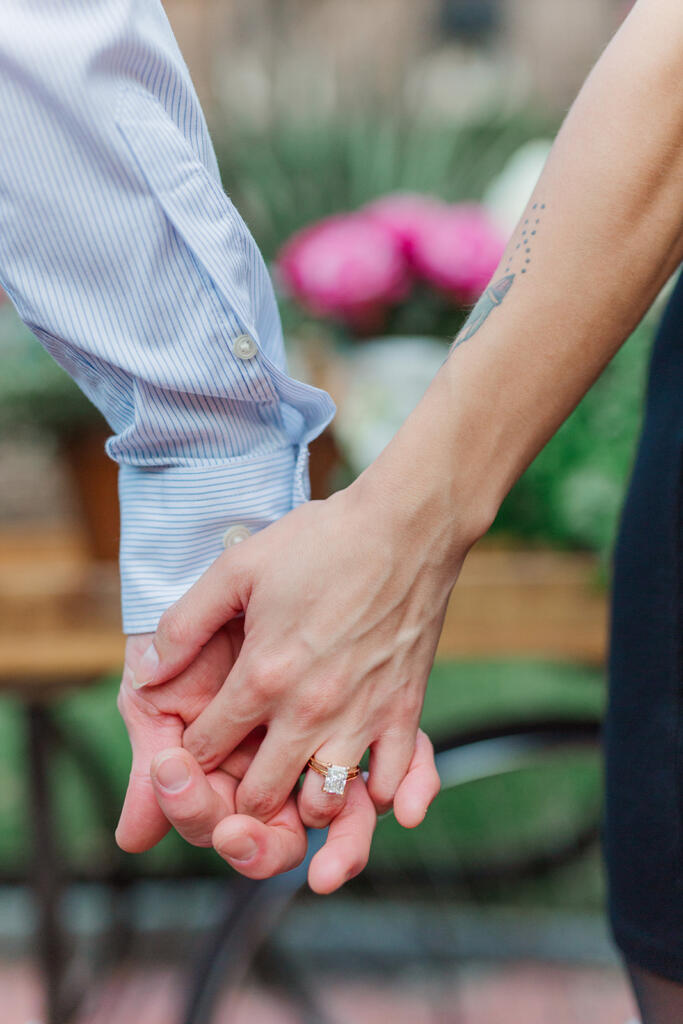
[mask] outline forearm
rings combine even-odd
[[[683,98],[678,87],[683,73],[683,13],[669,0],[640,3],[600,59],[565,121],[537,187],[492,280],[494,291],[485,296],[456,340],[449,357],[423,400],[359,486],[368,486],[424,536],[434,535],[434,558],[455,558],[487,528],[510,487],[571,411],[633,329],[683,257]]]

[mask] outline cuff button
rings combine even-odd
[[[250,335],[246,334],[242,334],[235,339],[233,343],[233,352],[236,357],[242,360],[248,360],[253,358],[258,351],[256,343]]]
[[[245,540],[250,536],[252,531],[247,527],[241,524],[236,524],[227,529],[223,535],[222,540],[224,548],[228,548]]]

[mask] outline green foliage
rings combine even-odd
[[[647,318],[618,353],[600,378],[509,494],[501,509],[493,532],[509,533],[528,542],[548,543],[556,546],[589,548],[607,555],[612,547],[625,488],[629,474],[642,415],[647,361],[654,334],[654,318]]]
[[[320,121],[282,119],[267,134],[255,134],[246,129],[233,131],[216,145],[224,187],[249,225],[267,260],[271,260],[285,240],[295,231],[316,220],[337,212],[349,211],[390,192],[404,190],[436,195],[448,201],[478,200],[492,180],[519,146],[540,134],[553,135],[555,127],[534,114],[490,115],[476,121],[451,124],[376,112],[371,115]]]
[[[421,864],[443,869],[476,865],[484,857],[488,863],[504,857],[517,856],[548,849],[548,843],[571,837],[598,814],[603,794],[598,753],[591,751],[545,757],[542,768],[532,765],[506,774],[467,783],[441,792],[420,828],[410,831],[402,830],[392,816],[383,817],[377,829],[371,858],[375,867]],[[535,661],[437,661],[432,671],[421,725],[435,740],[447,737],[452,731],[492,722],[560,714],[575,718],[602,714],[605,692],[600,673],[580,667]],[[601,867],[595,854],[557,872],[519,885],[486,886],[486,898],[524,904],[600,908],[603,900]],[[462,892],[447,893],[440,884],[438,891],[443,900]]]
[[[380,822],[373,850],[376,863],[441,864],[457,857],[462,863],[500,848],[501,841],[520,849],[536,838],[561,833],[593,811],[600,798],[600,778],[595,759],[564,757],[542,771],[533,768],[497,779],[466,784],[441,796],[420,828],[410,832],[399,828],[390,816]],[[557,712],[573,716],[599,714],[605,701],[601,673],[584,668],[533,661],[441,661],[433,667],[422,724],[436,738],[476,723]],[[24,719],[18,702],[5,697],[0,703],[0,774],[4,781],[0,796],[0,868],[12,871],[25,870],[29,840],[27,752],[23,741]],[[79,737],[97,757],[121,803],[124,796],[131,756],[126,733],[115,706],[118,681],[113,679],[63,700],[58,711],[60,725]],[[58,758],[51,775],[57,806],[61,844],[70,864],[87,868],[106,865],[112,849],[112,829],[102,825],[102,801],[93,795],[83,774],[64,758]],[[172,833],[150,853],[128,858],[130,867],[141,873],[178,869],[205,874],[224,874],[229,870],[213,851],[194,849]],[[594,860],[571,870],[577,884],[568,897],[565,876],[532,884],[523,893],[525,900],[541,905],[594,905],[599,902],[599,874]],[[519,889],[502,894],[506,902],[516,899]]]

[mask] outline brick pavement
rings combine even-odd
[[[318,995],[335,1024],[431,1024],[625,1024],[634,1020],[634,1007],[622,977],[617,970],[563,967],[533,963],[460,967],[455,977],[444,973],[392,981],[352,979],[345,983],[336,978],[323,983]],[[77,1024],[174,1024],[182,1004],[182,977],[174,967],[150,966],[143,969],[124,969],[111,976],[98,992],[96,1003],[82,1013]],[[1,1024],[41,1024],[39,984],[34,970],[24,962],[0,964]],[[223,1002],[216,1015],[214,1024],[299,1024],[299,1015],[276,997],[254,987],[246,991],[235,1006]]]

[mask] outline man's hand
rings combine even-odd
[[[157,801],[150,772],[153,759],[166,750],[182,746],[184,729],[219,690],[225,673],[235,661],[242,642],[241,623],[235,622],[218,632],[193,666],[170,684],[154,692],[138,693],[133,688],[134,673],[150,640],[148,635],[131,636],[127,641],[124,670],[118,698],[118,706],[128,730],[132,752],[132,764],[128,788],[116,834],[118,844],[127,852],[141,852],[155,845],[166,833],[170,826]]]

